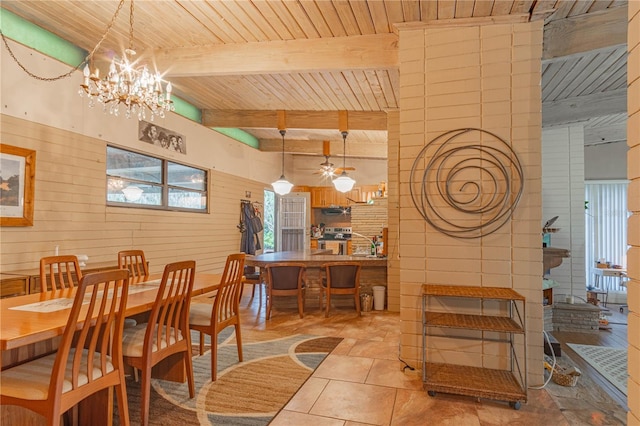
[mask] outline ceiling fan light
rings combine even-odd
[[[293,187],[294,185],[286,180],[285,176],[283,174],[278,181],[272,182],[272,186],[275,192],[279,195],[285,195],[289,193]]]
[[[355,183],[355,180],[351,178],[344,172],[337,178],[332,181],[336,189],[341,192],[344,193],[351,191]]]

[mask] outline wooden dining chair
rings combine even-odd
[[[133,327],[125,328],[123,334],[123,357],[125,363],[141,371],[141,425],[146,426],[149,421],[149,411],[151,392],[151,375],[152,367],[166,358],[175,354],[182,354],[186,368],[190,399],[195,396],[195,389],[192,362],[191,343],[188,320],[189,309],[195,274],[195,261],[183,261],[166,264],[154,303],[147,322],[138,324]]]
[[[323,277],[320,289],[320,308],[322,309],[323,296],[326,296],[325,317],[329,316],[331,301],[331,295],[346,295],[353,294],[354,298],[356,311],[359,316],[361,314],[360,299],[360,274],[361,264],[354,262],[331,262],[323,265],[325,272],[325,277]]]
[[[118,267],[121,269],[125,269],[129,270],[133,279],[137,279],[144,278],[149,276],[148,262],[146,260],[145,255],[143,250],[133,249],[135,250],[125,250],[118,252]]]
[[[214,300],[213,305],[205,303],[194,303],[191,307],[189,322],[190,328],[200,333],[199,352],[201,356],[204,351],[204,334],[211,335],[211,367],[212,381],[217,381],[217,335],[223,330],[232,324],[235,328],[235,332],[239,362],[243,362],[242,344],[240,322],[239,305],[245,256],[244,252],[228,255],[220,285]]]
[[[74,255],[60,255],[56,256],[51,256],[40,258],[40,280],[41,292],[53,291],[63,289],[75,287],[75,283],[80,281],[82,274],[77,257]]]
[[[56,353],[4,370],[0,376],[0,405],[17,405],[38,413],[46,418],[48,425],[59,425],[61,415],[88,397],[107,388],[115,386],[120,423],[128,426],[129,419],[122,354],[122,336],[129,281],[128,272],[121,270],[111,270],[86,274],[80,280],[59,347]],[[112,297],[115,293],[121,297]]]
[[[260,296],[262,299],[262,287],[263,281],[261,272],[253,266],[245,266],[243,276],[243,284],[240,296],[242,298],[243,291],[245,285],[252,285],[252,292],[251,299],[255,296],[256,287],[259,287]]]
[[[284,262],[282,263],[276,263],[268,264],[266,268],[267,272],[267,319],[271,319],[271,314],[274,296],[297,296],[298,311],[301,319],[304,315],[304,300],[306,287],[304,281],[304,277],[307,266],[303,263]]]

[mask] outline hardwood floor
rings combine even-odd
[[[617,403],[624,409],[628,411],[627,402],[627,397],[585,361],[566,344],[569,343],[604,346],[619,348],[627,348],[627,316],[628,310],[625,308],[623,313],[618,312],[620,305],[612,304],[608,304],[607,308],[610,315],[606,316],[609,323],[608,328],[599,330],[599,333],[587,333],[561,332],[555,331],[550,333],[561,343],[562,356],[566,356],[571,359],[576,366],[580,368],[583,374],[587,375],[599,386]]]

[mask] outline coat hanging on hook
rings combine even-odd
[[[262,249],[258,233],[262,231],[263,229],[262,221],[259,215],[257,215],[255,205],[248,201],[244,200],[241,202],[240,223],[238,226],[242,235],[240,247],[240,251],[251,255],[255,255],[256,251]]]

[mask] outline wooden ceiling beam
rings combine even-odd
[[[627,89],[618,89],[618,90],[582,96],[543,103],[542,108],[542,122],[544,127],[566,123],[585,121],[592,117],[609,115],[626,112],[627,108]]]
[[[155,67],[166,71],[163,78],[180,77],[221,76],[244,74],[303,73],[339,71],[347,69],[352,70],[381,69],[395,68],[399,67],[398,50],[398,37],[394,34],[376,34],[371,35],[325,38],[212,45],[171,49],[157,49],[152,52],[145,52],[153,57]]]
[[[601,12],[591,13],[569,18],[551,21],[544,26],[543,55],[541,59],[545,60],[589,51],[621,44],[627,44],[627,6],[623,6],[607,9]]]
[[[278,128],[278,111],[242,110],[202,110],[202,124],[207,127],[250,128]],[[340,129],[340,111],[286,111],[286,129]],[[374,130],[387,131],[387,113],[382,111],[348,111],[348,130]]]
[[[347,153],[346,157],[369,158],[382,159],[387,157],[387,144],[377,144],[353,142],[348,142]],[[323,141],[297,140],[287,138],[285,144],[285,152],[290,154],[303,155],[314,155],[319,157],[323,155]],[[282,140],[272,139],[262,139],[260,142],[260,151],[267,152],[281,152],[282,148]],[[332,149],[332,158],[342,158],[342,142],[336,143],[335,150]]]

